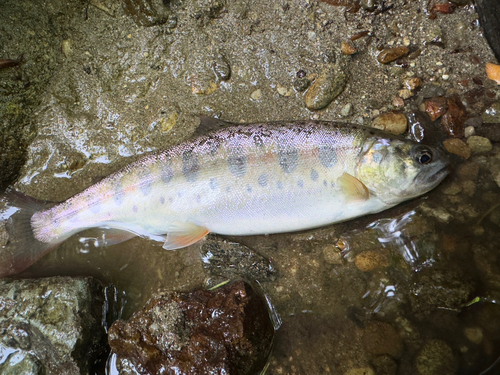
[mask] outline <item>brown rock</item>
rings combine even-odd
[[[388,113],[383,113],[374,119],[372,123],[372,127],[384,130],[390,133],[398,135],[404,133],[407,129],[407,120],[404,114],[396,112],[386,112]]]
[[[363,252],[356,256],[355,260],[355,264],[357,268],[361,271],[365,272],[373,270],[379,268],[384,268],[390,266],[390,259],[388,253],[382,250],[379,251],[369,250]]]
[[[363,337],[364,347],[369,354],[376,356],[387,354],[397,359],[403,354],[403,341],[396,331],[390,324],[377,321],[371,321],[364,330]]]
[[[306,107],[312,110],[318,110],[327,106],[344,90],[347,80],[347,76],[339,66],[335,65],[326,65],[320,73],[316,80],[314,82],[309,88],[305,94],[304,98]]]
[[[400,46],[402,47],[387,48],[383,49],[379,54],[376,59],[382,64],[386,64],[396,60],[401,57],[406,55],[409,51],[408,47]]]
[[[447,108],[446,98],[442,97],[434,97],[424,102],[425,107],[425,111],[429,116],[432,121],[434,121],[440,117],[447,111],[448,107]]]
[[[212,291],[198,290],[191,293],[174,293],[168,296],[162,295],[155,297],[148,302],[144,309],[134,314],[129,321],[118,320],[110,327],[108,340],[112,350],[121,359],[127,359],[140,369],[142,374],[159,374],[161,369],[167,373],[186,374],[206,374],[210,373],[247,374],[258,373],[265,365],[270,349],[274,330],[269,318],[266,306],[249,285],[239,281]]]
[[[464,159],[468,159],[470,157],[471,153],[471,149],[466,143],[461,140],[457,138],[450,138],[443,141],[443,145],[447,151],[454,154],[459,156]]]
[[[357,52],[356,49],[351,41],[342,41],[341,44],[341,50],[343,54],[348,55],[352,55],[356,53]]]
[[[445,131],[450,135],[454,137],[460,138],[464,137],[464,124],[467,117],[467,113],[465,108],[458,96],[454,96],[447,99],[448,111],[442,116],[441,123]]]

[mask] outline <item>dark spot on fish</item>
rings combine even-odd
[[[141,192],[144,196],[146,196],[150,194],[152,190],[152,180],[151,173],[147,170],[140,170],[138,174],[139,181],[139,185]]]
[[[209,185],[212,190],[218,189],[217,188],[218,185],[217,182],[215,178],[210,178]]]
[[[173,198],[172,197],[168,197],[170,198],[168,199],[171,204],[173,202]]]
[[[335,187],[335,183],[332,181],[331,181],[330,185],[333,189]]]
[[[177,195],[180,199],[182,197],[182,193],[179,191],[178,190]]]
[[[294,146],[290,146],[285,147],[278,150],[278,155],[279,163],[281,167],[285,173],[291,173],[297,167],[298,163],[298,150]]]
[[[173,176],[173,170],[169,163],[164,163],[162,166],[161,174],[161,178],[164,183],[167,184],[172,180]]]
[[[264,142],[260,136],[260,135],[255,134],[253,137],[253,140],[256,147],[260,148],[264,146]]]
[[[96,214],[100,212],[101,208],[101,204],[98,200],[97,202],[90,203],[90,209],[91,213]]]
[[[319,177],[319,176],[318,172],[314,169],[311,169],[311,172],[310,177],[312,181],[317,181]]]
[[[283,183],[280,181],[277,182],[277,187],[278,189],[282,189],[283,187]]]
[[[198,195],[196,197],[196,202],[199,204],[201,201],[201,197],[202,196]]]
[[[326,180],[325,181],[324,179],[323,184],[326,188],[327,186],[328,185]]]
[[[336,164],[337,160],[337,155],[336,151],[334,147],[330,145],[323,145],[319,147],[319,158],[321,163],[324,167],[329,168]]]
[[[135,204],[133,207],[133,212],[137,213],[138,212],[138,208]]]
[[[182,171],[183,169],[183,174],[187,181],[192,182],[196,181],[199,173],[200,167],[197,155],[193,154],[192,150],[185,150],[182,155],[183,164]]]
[[[303,181],[302,180],[298,180],[298,182],[297,183],[300,188],[304,187],[303,186]]]
[[[258,182],[260,186],[265,187],[267,184],[267,176],[265,174],[261,174],[258,178]]]
[[[209,151],[212,156],[216,154],[220,146],[220,142],[213,138],[209,138],[207,141],[207,146],[208,144]]]
[[[247,187],[247,192],[251,193],[252,192],[252,188],[249,184]]]
[[[227,187],[226,188],[226,192],[230,192],[230,190],[231,190],[229,186]]]
[[[124,191],[122,187],[121,181],[116,182],[115,191],[113,199],[116,205],[120,206],[124,201],[125,192]]]
[[[245,175],[246,171],[247,159],[244,153],[243,148],[239,147],[230,150],[227,159],[228,167],[231,173],[236,177],[241,177]]]
[[[163,205],[165,202],[165,200],[163,196],[161,197],[160,198],[160,203]]]

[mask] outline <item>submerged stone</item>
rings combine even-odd
[[[119,358],[128,360],[142,374],[174,373],[179,374],[252,374],[259,373],[265,365],[270,351],[274,331],[266,305],[247,283],[239,281],[210,292],[202,289],[189,293],[173,293],[169,295],[159,295],[151,299],[144,309],[134,314],[128,322],[118,320],[109,329],[109,343],[113,351]]]
[[[92,278],[51,277],[31,280],[0,281],[0,303],[2,307],[0,315],[0,351],[2,355],[2,362],[0,366],[0,374],[87,374],[92,372],[92,366],[99,355],[105,351],[105,333],[101,324],[104,300],[103,287],[100,282]]]
[[[321,109],[327,106],[344,90],[347,80],[347,76],[343,70],[337,65],[330,64],[323,68],[318,77],[313,83],[306,93],[305,96],[305,104],[308,109],[315,110]]]

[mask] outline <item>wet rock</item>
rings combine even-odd
[[[434,339],[426,342],[416,358],[416,365],[419,375],[450,375],[455,374],[458,367],[458,364],[453,352],[449,345],[445,341]]]
[[[457,175],[460,179],[465,180],[470,180],[474,181],[477,179],[479,172],[480,168],[479,164],[471,162],[469,162],[461,165],[457,170]]]
[[[374,368],[377,375],[395,375],[397,371],[397,363],[388,355],[380,355],[372,360],[371,363]]]
[[[200,251],[205,269],[212,275],[216,275],[223,276],[231,280],[243,278],[249,280],[256,280],[263,281],[267,280],[272,281],[276,279],[277,272],[269,260],[261,256],[242,244],[225,241],[219,237],[214,235],[209,235],[207,239],[202,243]]]
[[[130,16],[137,25],[145,27],[159,25],[166,22],[170,13],[169,9],[164,4],[162,0],[124,0],[122,4],[125,13]]]
[[[412,78],[407,78],[403,80],[403,83],[406,88],[412,91],[419,87],[421,82],[420,83],[420,79],[417,77],[410,77]]]
[[[430,84],[425,84],[421,90],[420,93],[424,99],[427,98],[440,97],[445,95],[445,91],[442,87],[435,84],[429,83]]]
[[[396,112],[386,112],[388,113],[383,113],[374,119],[372,123],[372,127],[384,130],[390,133],[398,135],[403,134],[407,129],[407,120],[404,114]]]
[[[499,124],[500,122],[500,102],[495,102],[483,112],[482,117],[484,123],[492,123]]]
[[[343,106],[340,112],[340,115],[343,117],[347,117],[352,115],[353,113],[353,107],[351,103],[347,103],[344,107]]]
[[[386,354],[397,359],[403,354],[403,342],[401,338],[394,328],[388,323],[376,321],[371,321],[366,327],[363,332],[363,341],[365,349],[370,355],[377,356]]]
[[[368,11],[371,12],[375,10],[377,8],[378,0],[361,0],[361,5],[363,9]]]
[[[425,111],[429,116],[432,121],[434,121],[440,117],[446,112],[448,108],[446,98],[442,97],[434,97],[424,102],[425,107]]]
[[[489,63],[487,63],[486,66],[486,71],[488,78],[494,81],[498,84],[500,84],[500,65]]]
[[[500,142],[500,123],[498,124],[484,124],[481,126],[477,128],[475,128],[475,134],[489,139],[490,140],[496,142]]]
[[[447,103],[448,109],[441,119],[441,123],[445,131],[450,135],[454,137],[460,138],[464,136],[464,124],[467,117],[467,113],[465,107],[457,96],[447,98]]]
[[[324,108],[334,100],[343,90],[347,81],[347,74],[337,65],[329,64],[322,70],[317,78],[309,88],[305,94],[305,103],[307,108],[311,110],[318,110]]]
[[[368,367],[364,367],[360,368],[353,368],[344,373],[344,375],[375,375],[375,373],[372,368]]]
[[[274,331],[265,303],[261,300],[248,284],[239,281],[212,291],[200,290],[189,293],[175,293],[156,296],[147,303],[144,309],[134,314],[127,322],[120,320],[113,323],[109,330],[109,343],[114,353],[132,363],[141,374],[157,374],[161,371],[172,372],[179,374],[207,374],[211,373],[248,374],[258,373],[265,365],[269,354]]]
[[[381,249],[377,251],[372,250],[364,251],[357,255],[355,259],[355,265],[359,270],[364,272],[371,271],[375,269],[388,267],[390,264],[390,259],[389,255],[387,251]]]
[[[105,351],[105,333],[102,326],[104,297],[102,284],[95,279],[89,278],[53,277],[33,280],[0,281],[0,304],[2,308],[0,316],[0,351],[6,354],[0,366],[1,374],[16,374],[25,373],[40,374],[44,373],[57,374],[68,374],[91,373],[95,359]]]
[[[225,57],[221,55],[216,58],[213,64],[213,69],[215,74],[220,81],[228,81],[231,75],[231,68],[229,64],[229,63]]]
[[[464,136],[467,138],[473,135],[475,135],[475,128],[472,126],[466,126],[464,130]]]
[[[409,50],[407,46],[400,46],[402,47],[387,48],[383,49],[379,54],[376,59],[382,64],[386,64],[396,60],[408,54]]]
[[[479,136],[470,136],[467,140],[467,144],[470,148],[473,154],[484,153],[488,152],[492,150],[492,145],[489,139]]]
[[[434,269],[430,272],[424,269],[416,275],[409,297],[413,311],[422,313],[440,308],[451,309],[458,309],[469,301],[475,290],[475,282],[461,274],[455,269],[450,268],[445,270],[438,269]]]
[[[304,91],[309,87],[311,83],[309,79],[305,77],[300,77],[302,78],[296,78],[293,83],[293,85],[294,89],[298,92],[302,92]]]
[[[456,138],[450,138],[443,141],[443,145],[447,151],[453,154],[457,155],[466,160],[470,157],[471,153],[471,148],[465,142],[460,139]]]

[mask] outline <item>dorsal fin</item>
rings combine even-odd
[[[218,119],[206,116],[201,115],[199,116],[200,122],[199,126],[196,129],[192,136],[195,137],[199,136],[204,135],[215,130],[216,130],[230,126],[235,125],[235,123],[228,122]]]

